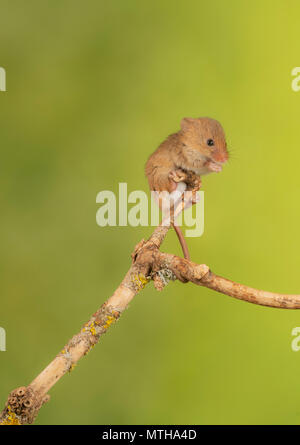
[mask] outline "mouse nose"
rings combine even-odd
[[[228,154],[226,151],[225,153],[222,151],[219,150],[215,152],[214,156],[214,160],[221,163],[225,163],[228,159]]]

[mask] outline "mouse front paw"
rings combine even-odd
[[[219,163],[212,161],[208,161],[205,165],[205,166],[208,170],[212,172],[216,172],[217,173],[222,171],[222,167]]]
[[[175,183],[184,182],[185,182],[187,176],[185,172],[180,169],[176,169],[178,170],[172,170],[169,174],[169,179],[175,182]]]

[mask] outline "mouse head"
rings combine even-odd
[[[204,117],[205,118],[183,118],[181,122],[181,137],[183,144],[184,142],[186,156],[190,158],[196,164],[201,162],[205,162],[215,164],[216,170],[214,171],[220,171],[222,168],[222,164],[228,160],[228,154],[224,131],[220,123],[216,120]]]

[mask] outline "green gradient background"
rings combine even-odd
[[[7,330],[7,352],[0,353],[0,400],[3,405],[10,390],[29,383],[48,363],[67,341],[118,286],[130,263],[130,253],[137,242],[151,233],[151,228],[101,228],[96,225],[96,193],[106,189],[118,192],[118,182],[128,182],[128,190],[148,190],[143,168],[147,157],[168,134],[177,130],[182,116],[210,116],[222,121],[234,157],[221,174],[205,177],[202,184],[206,195],[204,237],[188,240],[193,260],[207,263],[217,273],[255,287],[282,292],[299,292],[299,230],[300,94],[291,90],[291,68],[300,65],[299,27],[300,5],[298,1],[132,1],[2,1],[0,5],[0,65],[7,70],[7,93],[0,93],[0,131],[1,149],[0,172],[1,215],[0,224],[0,280],[1,298],[0,325]],[[151,285],[136,297],[118,323],[101,339],[100,344],[51,390],[51,401],[41,409],[36,423],[41,424],[165,424],[300,423],[300,353],[291,351],[292,329],[300,324],[300,312],[271,309],[248,304],[189,284],[185,285],[175,282],[159,294]],[[167,251],[181,253],[174,233],[170,233],[163,247]]]

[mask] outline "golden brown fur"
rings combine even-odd
[[[151,190],[172,192],[176,188],[176,184],[170,178],[170,173],[179,169],[186,173],[192,172],[199,177],[204,174],[207,174],[213,171],[220,171],[223,163],[227,161],[228,157],[224,131],[219,122],[210,118],[184,118],[181,122],[181,130],[169,136],[157,149],[149,158],[145,167],[145,173],[148,179]],[[213,146],[206,145],[208,140],[213,140],[214,144]]]
[[[218,172],[222,170],[222,164],[228,160],[228,154],[224,132],[220,123],[214,119],[208,118],[184,118],[181,122],[181,130],[169,136],[156,150],[149,158],[145,167],[145,173],[148,179],[150,190],[159,192],[166,191],[170,193],[174,192],[179,187],[178,183],[185,186],[187,190],[194,192],[200,189],[201,183],[200,176],[212,172]],[[184,257],[189,259],[187,244],[179,227],[174,226],[184,253]],[[160,207],[163,208],[164,198],[159,198],[158,202]],[[174,210],[174,204],[171,209]]]

